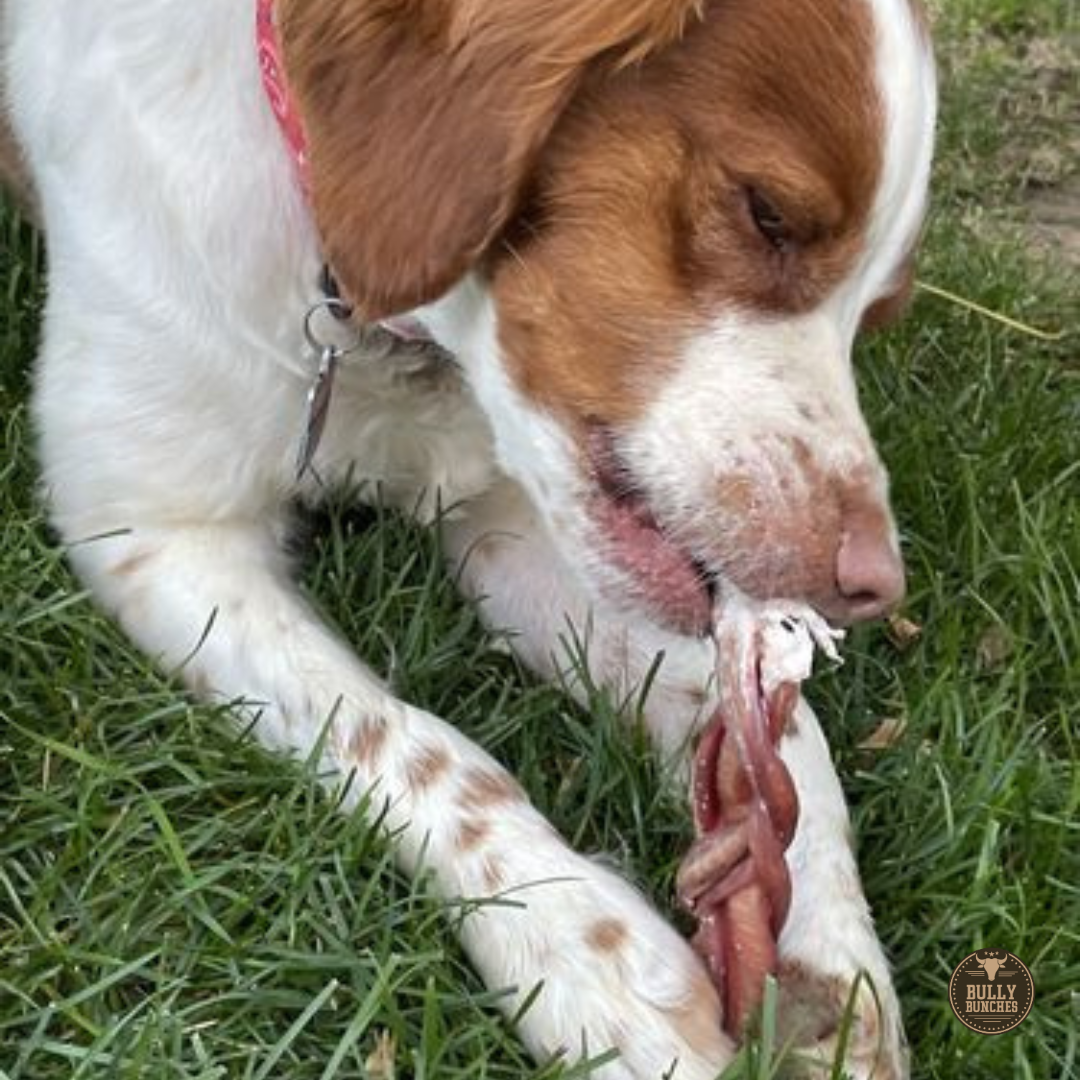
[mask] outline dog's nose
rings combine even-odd
[[[835,564],[836,586],[839,599],[836,613],[845,623],[874,619],[887,614],[899,604],[905,592],[905,576],[903,563],[896,549],[889,520],[880,514],[850,516],[844,521]]]

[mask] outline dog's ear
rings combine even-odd
[[[327,257],[347,294],[366,318],[378,318],[432,300],[444,292],[477,261],[512,214],[534,160],[588,64],[601,56],[616,65],[634,62],[678,37],[703,0],[278,0],[281,43],[289,83],[306,126],[315,213]]]

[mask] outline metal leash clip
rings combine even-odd
[[[304,430],[297,455],[295,480],[299,482],[308,472],[325,430],[338,363],[343,358],[357,351],[361,343],[360,333],[355,327],[351,328],[352,342],[344,345],[325,340],[316,332],[316,319],[323,313],[330,315],[338,326],[348,323],[352,310],[340,297],[328,295],[310,307],[305,316],[303,329],[307,344],[319,357],[317,372],[307,394]]]

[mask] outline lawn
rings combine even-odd
[[[1076,1076],[1080,1009],[1080,285],[1075,242],[1080,221],[1080,20],[1074,0],[938,0],[936,20],[945,96],[934,200],[916,302],[905,324],[862,345],[858,364],[865,404],[889,468],[911,581],[905,613],[923,632],[906,645],[879,625],[851,635],[845,667],[809,687],[830,735],[853,813],[866,887],[896,973],[917,1078]],[[27,399],[42,284],[42,244],[11,210],[0,211],[0,834],[0,1080],[150,1078],[154,1080],[568,1077],[569,1071],[530,1062],[453,942],[453,911],[396,874],[382,833],[338,812],[308,767],[268,759],[221,711],[196,705],[148,664],[82,594],[48,530],[37,498]],[[605,852],[668,908],[674,864],[689,835],[682,801],[662,780],[633,724],[633,704],[595,700],[587,713],[527,678],[484,631],[443,575],[433,538],[394,519],[331,507],[314,522],[303,558],[304,580],[319,604],[402,695],[458,723],[519,773],[535,800],[581,849]],[[1007,947],[1033,972],[1035,1008],[1015,1032],[988,1038],[965,1029],[949,1011],[946,989],[952,968],[975,947]]]

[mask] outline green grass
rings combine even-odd
[[[1025,204],[1033,186],[1075,179],[1069,155],[1035,177],[1030,162],[1055,160],[1080,102],[1075,76],[1044,94],[1032,58],[1040,41],[1061,48],[1077,30],[1075,5],[1049,0],[952,0],[936,5],[945,97],[935,201],[921,279],[1067,337],[1047,344],[924,293],[904,326],[865,345],[859,365],[866,406],[890,469],[912,582],[907,614],[924,627],[920,641],[901,651],[879,627],[853,635],[844,668],[811,687],[832,739],[853,811],[867,890],[895,968],[918,1078],[1074,1076],[1080,1015],[1080,345],[1080,281],[1030,246]],[[54,546],[38,504],[26,404],[41,282],[39,241],[7,211],[0,218],[0,828],[0,1079],[385,1078],[370,1056],[388,1032],[398,1077],[569,1076],[529,1061],[453,942],[453,912],[395,873],[379,830],[337,813],[308,767],[270,760],[219,711],[195,705],[152,668],[88,602]],[[314,524],[304,580],[325,609],[400,693],[461,725],[516,770],[538,803],[579,847],[608,852],[663,905],[687,828],[681,801],[666,788],[638,733],[600,696],[586,712],[529,679],[498,651],[443,575],[431,536],[389,519],[331,509]],[[998,945],[1017,952],[1034,973],[1036,1006],[1016,1032],[985,1038],[953,1019],[945,991],[952,967],[973,948]],[[885,717],[907,722],[901,741],[883,752],[859,747]],[[767,1053],[746,1074],[769,1076]]]

